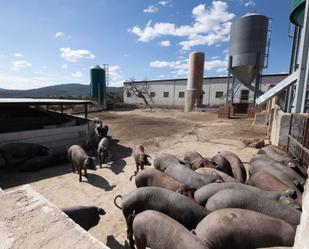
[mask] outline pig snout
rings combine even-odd
[[[96,170],[96,167],[95,158],[91,157],[88,157],[85,162],[85,164],[86,168],[92,170]]]
[[[101,208],[97,208],[99,216],[100,215],[105,215],[106,214],[105,210]]]
[[[146,165],[151,165],[151,163],[148,159],[148,157],[151,157],[149,155],[145,154],[143,156],[143,163]]]

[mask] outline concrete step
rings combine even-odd
[[[30,187],[30,185],[24,185],[23,187],[10,191],[0,193],[0,249],[37,249],[41,248],[48,249],[62,248],[65,249],[69,248],[88,249],[108,249],[108,247],[94,237],[70,219],[67,215]]]

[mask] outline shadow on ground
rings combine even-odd
[[[114,189],[112,188],[115,188],[115,185],[110,185],[110,183],[103,177],[99,175],[95,174],[94,174],[87,172],[88,177],[88,181],[84,181],[94,186],[95,187],[103,189],[106,191],[110,191]]]
[[[109,235],[107,236],[107,240],[106,244],[109,248],[116,249],[130,249],[129,244],[128,246],[127,240],[124,245],[123,245],[117,241],[115,237],[113,235]]]
[[[62,164],[62,165],[50,167],[50,168],[43,169],[37,172],[10,172],[3,170],[0,171],[0,186],[2,189],[6,189],[18,186],[25,184],[27,184],[45,179],[54,177],[70,173],[72,172],[72,168],[70,164]]]
[[[122,172],[124,172],[124,167],[126,166],[126,162],[123,159],[128,157],[132,155],[132,149],[123,145],[119,144],[119,140],[115,139],[113,139],[111,143],[112,162],[110,166],[111,167],[106,167],[104,168],[108,168],[111,170],[117,175]]]

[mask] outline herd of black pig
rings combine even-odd
[[[167,153],[159,153],[153,160],[153,167],[145,169],[145,165],[150,166],[149,156],[142,145],[137,145],[133,154],[136,165],[136,170],[130,180],[135,177],[136,190],[123,196],[117,195],[113,203],[122,210],[127,226],[127,237],[130,248],[143,249],[147,247],[154,249],[194,248],[215,249],[252,249],[262,247],[285,246],[293,246],[296,228],[300,221],[302,201],[302,193],[304,188],[305,180],[296,170],[296,166],[293,160],[286,152],[275,146],[269,145],[259,150],[250,161],[248,169],[249,177],[242,162],[237,155],[229,151],[220,151],[211,158],[206,158],[194,151],[185,153],[183,160]],[[0,145],[0,157],[7,169],[14,169],[14,165],[22,165],[17,168],[21,171],[36,171],[49,166],[58,164],[66,159],[61,157],[51,156],[47,148],[38,144],[24,143],[9,143]],[[101,215],[106,213],[102,208],[90,206],[79,206],[63,209],[68,216],[86,230],[98,224]],[[67,151],[67,156],[71,164],[73,173],[78,172],[80,181],[82,181],[82,169],[87,179],[87,169],[96,170],[96,162],[94,157],[89,156],[80,145],[72,145]],[[95,131],[97,142],[97,153],[100,163],[100,167],[112,157],[110,149],[111,137],[107,135],[109,127],[95,118]],[[117,203],[120,197],[121,203]]]
[[[143,146],[139,145],[135,149],[134,156],[137,169],[134,176],[137,189],[128,194],[115,196],[114,204],[122,210],[127,226],[127,238],[131,249],[145,249],[146,247],[154,249],[183,249],[187,248],[212,249],[252,249],[265,247],[286,246],[293,246],[296,228],[300,221],[302,201],[302,194],[304,187],[305,179],[297,173],[293,160],[286,152],[275,146],[270,145],[259,150],[250,161],[248,174],[242,162],[237,155],[229,151],[220,151],[211,158],[206,158],[194,151],[185,153],[183,160],[167,153],[160,153],[153,159],[153,168],[144,169],[144,165],[149,165],[148,156],[144,151]]]

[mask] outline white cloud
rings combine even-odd
[[[245,3],[245,7],[256,6],[256,3],[253,1],[251,0]]]
[[[13,71],[18,71],[19,69],[32,67],[32,64],[29,62],[25,60],[22,60],[18,61],[14,61],[13,64],[13,68],[10,69]]]
[[[145,14],[146,13],[154,13],[158,11],[158,8],[156,6],[152,5],[149,6],[145,9],[143,10]]]
[[[123,80],[124,82],[121,69],[119,65],[111,65],[113,66],[109,66],[109,76],[110,80],[109,85],[112,86],[122,86]]]
[[[219,56],[215,56],[211,57],[212,60],[217,59],[219,59]]]
[[[206,60],[205,63],[205,69],[208,70],[212,70],[218,73],[227,73],[228,61],[228,50],[224,50],[224,52],[225,56],[223,60],[220,60],[219,57],[216,56],[211,58],[213,59],[209,61]]]
[[[60,48],[61,56],[63,58],[68,61],[72,62],[76,62],[80,59],[91,59],[95,58],[95,56],[91,51],[82,49],[73,50],[69,47],[65,48]]]
[[[61,64],[61,68],[66,69],[68,68],[68,65],[67,64],[63,64],[62,66]]]
[[[82,78],[83,77],[83,73],[79,71],[76,72],[71,74],[73,75],[71,76],[78,78]]]
[[[65,33],[63,32],[57,32],[55,35],[56,38],[60,37],[64,37],[65,35]]]
[[[14,57],[23,57],[23,54],[19,53],[14,53]]]
[[[181,60],[171,61],[162,61],[158,60],[152,61],[150,63],[150,67],[159,68],[167,68],[174,69],[171,73],[179,77],[182,76],[188,75],[188,60],[186,59],[179,59]]]
[[[36,72],[38,73],[30,76],[29,76],[16,75],[16,73],[8,74],[10,73],[0,73],[0,88],[9,89],[13,89],[18,90],[40,88],[40,87],[49,86],[57,84],[63,84],[70,83],[75,82],[73,83],[89,84],[87,80],[87,82],[82,78],[78,78],[70,76],[66,76],[62,74],[49,74],[45,72]]]
[[[205,64],[205,69],[210,71],[213,70],[219,73],[225,72],[227,69],[227,62],[224,60],[216,59],[214,60],[206,61]]]
[[[155,60],[150,62],[150,67],[164,69],[162,68],[174,69],[171,73],[177,76],[178,77],[183,77],[188,75],[188,59],[181,57],[183,59],[179,59],[174,61],[167,61]],[[213,59],[209,61],[205,61],[205,70],[208,71],[214,71],[218,73],[226,73],[227,71],[227,66],[228,54],[226,54],[223,60],[220,60],[219,57],[212,57],[216,59]]]
[[[166,0],[162,0],[158,2],[158,4],[163,6],[163,7],[169,3],[171,1]]]
[[[161,41],[160,44],[162,47],[167,47],[171,46],[171,44],[169,40],[164,40],[166,41]]]
[[[231,20],[235,17],[235,14],[227,12],[228,6],[226,2],[218,1],[213,1],[211,6],[206,7],[203,3],[193,8],[192,12],[194,20],[193,24],[189,25],[177,26],[173,23],[156,23],[152,25],[146,25],[145,29],[137,25],[129,29],[130,32],[138,36],[138,40],[142,42],[148,42],[156,38],[167,35],[181,37],[187,37],[187,39],[179,43],[182,47],[183,50],[190,50],[192,46],[205,45],[209,45],[209,46],[229,40],[229,36],[231,24]]]

